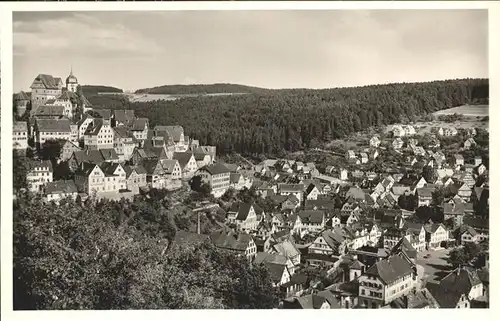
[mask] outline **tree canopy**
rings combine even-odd
[[[314,90],[310,89],[294,89],[274,90],[242,95],[208,96],[190,97],[169,101],[129,102],[123,97],[109,97],[104,108],[119,109],[134,109],[136,116],[149,118],[152,126],[163,124],[178,124],[184,127],[186,135],[199,139],[202,145],[216,145],[220,154],[236,152],[246,156],[253,156],[263,154],[270,156],[280,156],[286,151],[293,152],[343,137],[351,133],[375,126],[382,126],[399,122],[402,118],[415,119],[432,112],[465,104],[482,103],[488,101],[488,79],[464,79],[421,83],[407,83],[358,87]],[[102,102],[90,100],[95,106],[102,105]],[[104,99],[100,95],[92,99]]]
[[[14,309],[151,309],[272,308],[277,307],[279,299],[278,294],[272,284],[269,273],[264,266],[249,264],[246,259],[216,248],[209,241],[195,245],[168,246],[178,229],[174,221],[175,212],[156,200],[140,197],[134,201],[113,201],[105,200],[98,202],[88,200],[83,203],[64,200],[57,206],[35,197],[19,196],[14,203]]]

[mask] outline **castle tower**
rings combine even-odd
[[[66,89],[69,91],[76,93],[78,85],[78,81],[76,77],[73,75],[72,68],[71,69],[70,75],[66,78]]]

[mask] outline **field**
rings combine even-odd
[[[434,113],[432,114],[436,116],[445,115],[459,114],[462,115],[466,117],[484,117],[489,115],[489,105],[464,105],[462,106],[456,107],[448,109],[442,110]]]

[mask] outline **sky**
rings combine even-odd
[[[488,78],[488,10],[327,10],[256,11],[211,11],[93,12],[89,11],[69,12],[16,12],[13,17],[14,91],[28,90],[37,74],[44,73],[65,79],[72,68],[80,84],[107,85],[129,90],[165,85],[183,84],[233,83],[270,88],[328,88],[399,82],[427,81],[458,78]]]

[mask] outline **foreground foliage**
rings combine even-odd
[[[169,246],[169,240],[173,239],[177,229],[169,212],[155,201],[140,200],[132,202],[120,201],[84,202],[62,201],[60,205],[46,204],[37,198],[19,196],[14,206],[14,309],[177,309],[272,308],[277,306],[278,296],[273,287],[267,270],[262,266],[251,265],[245,259],[215,248],[209,242],[196,245]]]

